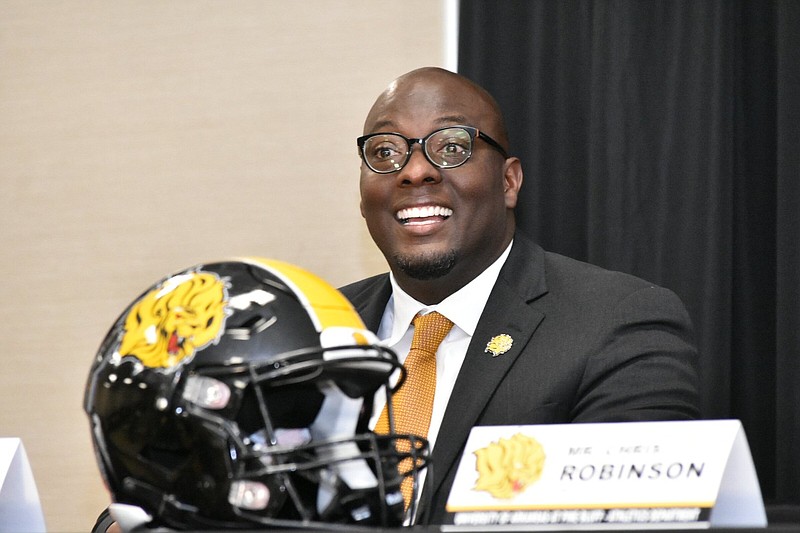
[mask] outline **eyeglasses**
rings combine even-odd
[[[480,138],[507,158],[507,153],[499,143],[476,128],[468,126],[448,126],[434,131],[424,138],[409,138],[397,133],[374,133],[362,136],[357,139],[360,156],[373,172],[384,174],[400,171],[410,159],[412,149],[415,144],[420,144],[427,160],[436,167],[446,169],[458,167],[467,162],[472,154],[474,138]]]

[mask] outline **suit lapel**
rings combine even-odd
[[[471,342],[448,404],[433,452],[433,496],[439,490],[450,469],[456,465],[462,448],[472,427],[477,421],[487,403],[502,380],[509,371],[543,318],[544,314],[532,308],[529,303],[546,292],[543,267],[544,255],[542,250],[517,234],[513,248],[486,305]],[[501,334],[507,334],[514,340],[511,348],[504,354],[496,356],[486,352],[487,343],[494,337]]]

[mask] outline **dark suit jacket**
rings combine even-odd
[[[629,275],[609,271],[543,250],[518,232],[509,256],[488,299],[452,393],[432,454],[433,468],[428,474],[421,504],[432,524],[444,522],[445,504],[471,426],[686,419],[699,418],[696,365],[697,353],[691,338],[691,325],[686,309],[674,293]],[[376,331],[392,290],[387,273],[342,287],[370,330]],[[489,340],[504,332],[514,339],[509,352],[496,357],[484,351]]]

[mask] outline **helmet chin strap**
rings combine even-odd
[[[318,450],[320,460],[329,462],[330,468],[336,475],[327,480],[323,479],[319,487],[317,502],[317,510],[320,514],[331,502],[336,493],[335,485],[337,477],[351,489],[356,490],[377,487],[378,481],[365,459],[356,459],[342,462],[343,458],[360,456],[360,450],[355,442],[347,442]],[[362,398],[353,399],[344,394],[335,384],[329,383],[323,390],[325,397],[321,408],[315,420],[309,428],[314,441],[322,441],[330,439],[351,437],[355,435],[360,412],[363,402]]]

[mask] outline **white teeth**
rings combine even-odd
[[[453,213],[452,209],[439,206],[426,206],[422,207],[417,207],[399,210],[396,215],[399,220],[406,220],[414,218],[422,218],[438,216],[445,217],[450,217]]]

